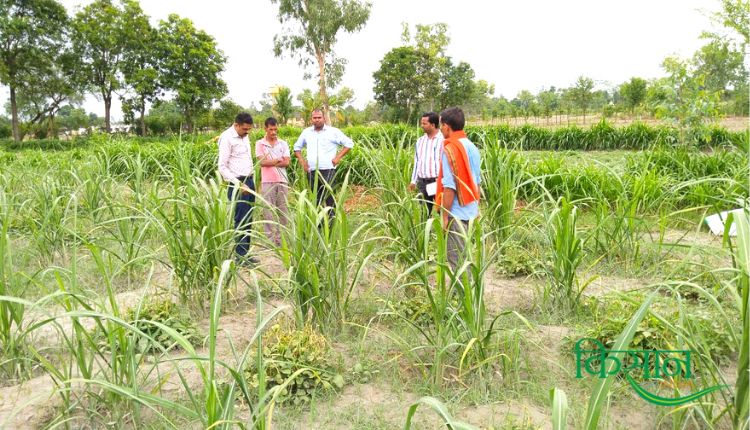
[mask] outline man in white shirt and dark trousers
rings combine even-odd
[[[312,111],[312,120],[313,126],[303,130],[293,147],[295,155],[307,174],[310,187],[316,193],[318,206],[324,201],[326,206],[331,208],[328,220],[332,220],[335,215],[335,202],[333,196],[325,186],[332,187],[336,167],[344,156],[353,146],[353,141],[340,130],[334,127],[325,124],[324,116],[320,108]],[[302,157],[301,150],[306,147],[306,159]]]
[[[253,179],[254,168],[248,135],[253,125],[252,115],[242,111],[236,116],[234,124],[221,134],[218,142],[219,148],[218,169],[222,177],[229,182],[228,193],[229,202],[234,206],[234,223],[237,234],[237,243],[235,249],[239,264],[251,266],[259,262],[256,258],[247,255],[249,248],[253,205],[255,201],[255,187]]]
[[[413,170],[409,187],[410,191],[418,190],[426,205],[428,216],[430,215],[435,196],[435,184],[440,168],[443,142],[444,138],[439,129],[439,116],[434,112],[423,113],[421,118],[420,125],[425,134],[418,139],[416,144]]]

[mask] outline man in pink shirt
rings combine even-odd
[[[290,150],[287,142],[278,138],[278,123],[275,118],[270,117],[265,120],[265,136],[256,142],[255,149],[255,154],[261,166],[261,193],[268,206],[264,210],[265,230],[266,234],[277,246],[281,246],[281,229],[279,223],[286,227],[288,212],[287,202],[288,190],[288,179],[286,169],[290,161]],[[278,218],[274,215],[274,211],[278,211]]]
[[[234,207],[234,222],[237,235],[237,243],[235,249],[239,264],[252,266],[260,262],[255,258],[247,255],[250,244],[250,236],[253,204],[255,200],[255,187],[253,179],[254,170],[248,135],[253,125],[252,115],[242,112],[236,116],[234,124],[222,133],[219,138],[218,170],[223,178],[230,183],[228,190],[228,197],[230,202]]]

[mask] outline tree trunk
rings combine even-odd
[[[105,129],[107,133],[111,132],[110,114],[111,108],[112,99],[111,92],[108,94],[103,94],[103,98],[105,105]]]
[[[316,51],[316,58],[318,62],[319,68],[319,96],[323,104],[323,112],[325,119],[326,124],[331,124],[330,110],[326,86],[325,61],[325,54],[319,51]]]
[[[54,113],[51,113],[48,117],[46,138],[50,139],[58,137],[57,136],[54,130],[54,117],[55,117]]]
[[[140,116],[139,120],[141,132],[141,136],[145,136],[146,135],[145,116],[145,100],[142,99],[142,102],[140,106]]]
[[[10,98],[12,118],[12,129],[13,137],[15,142],[20,142],[21,139],[19,127],[18,111],[16,97],[16,93],[15,86],[10,85]]]

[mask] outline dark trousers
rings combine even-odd
[[[234,207],[234,223],[236,234],[236,246],[235,251],[240,256],[244,256],[248,253],[250,244],[250,236],[253,205],[255,201],[255,193],[244,193],[240,190],[234,184],[230,184],[228,191],[228,198],[230,202]],[[238,179],[252,190],[256,191],[252,175],[247,177],[239,177]]]
[[[307,174],[310,187],[316,194],[316,202],[319,207],[324,201],[326,206],[332,208],[329,214],[329,218],[333,218],[335,214],[335,201],[331,191],[327,188],[332,186],[335,173],[335,169],[327,169],[323,170],[312,170]]]
[[[417,178],[416,186],[426,206],[428,217],[431,213],[431,211],[434,204],[434,195],[429,196],[426,190],[426,185],[436,182],[436,178]]]

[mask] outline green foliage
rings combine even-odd
[[[645,316],[635,328],[629,349],[638,350],[666,350],[681,349],[679,334],[673,330],[671,324],[689,324],[696,333],[701,333],[701,340],[706,348],[706,356],[717,362],[729,359],[737,350],[733,335],[711,309],[700,302],[687,305],[683,312],[671,302],[664,300],[660,300],[653,303],[651,312]],[[595,320],[576,333],[576,339],[589,338],[597,340],[607,349],[613,349],[616,339],[628,322],[629,318],[637,309],[638,305],[631,297],[629,300],[615,299],[596,300],[588,299],[585,306]],[[568,337],[566,349],[573,350],[574,339]],[[690,314],[689,321],[685,321],[685,313]],[[634,298],[640,299],[641,295]],[[699,369],[691,369],[695,372]]]
[[[264,381],[269,388],[285,384],[276,400],[280,403],[288,403],[296,406],[308,404],[314,395],[344,388],[344,377],[336,371],[332,357],[332,351],[329,341],[322,335],[314,331],[310,325],[306,325],[300,330],[294,330],[292,322],[283,320],[270,328],[263,336]],[[251,366],[244,372],[251,387],[255,388],[259,386],[258,366]]]
[[[540,268],[539,263],[539,257],[533,254],[533,251],[528,249],[528,247],[523,246],[518,242],[515,241],[508,243],[501,249],[497,264],[498,273],[508,277],[516,277],[532,275],[538,272]]]
[[[336,87],[343,76],[345,61],[335,55],[334,46],[341,31],[352,33],[362,29],[370,16],[371,3],[354,0],[317,0],[304,2],[300,0],[272,0],[272,3],[279,4],[278,17],[280,22],[287,25],[280,34],[274,35],[274,53],[279,58],[284,51],[299,59],[299,65],[306,69],[315,64],[318,81],[318,92],[325,115],[330,118],[328,89]],[[304,78],[309,78],[312,74],[306,73]]]
[[[164,299],[160,300],[151,300],[142,305],[130,309],[124,319],[149,337],[138,336],[135,347],[139,353],[159,352],[170,349],[178,345],[175,341],[173,333],[168,333],[158,325],[152,324],[155,322],[168,327],[195,346],[201,342],[201,337],[193,319],[185,310],[170,300]]]
[[[630,80],[620,85],[620,94],[625,101],[626,105],[631,111],[631,113],[645,101],[647,93],[647,88],[648,84],[646,80],[636,77],[632,77]]]
[[[279,88],[277,93],[273,96],[274,100],[273,110],[278,117],[280,125],[285,125],[294,113],[295,109],[293,103],[291,89],[283,86]]]
[[[187,131],[192,132],[195,121],[199,115],[207,110],[215,100],[221,99],[227,92],[226,83],[219,77],[226,65],[226,56],[217,46],[215,39],[204,31],[196,29],[191,20],[170,14],[166,21],[161,21],[159,27],[160,36],[159,53],[162,63],[161,68],[164,87],[176,93],[174,100],[183,114]]]
[[[551,309],[561,310],[565,312],[577,309],[583,292],[590,281],[582,283],[578,280],[577,271],[584,257],[583,242],[577,224],[577,209],[575,205],[562,197],[558,202],[556,209],[551,215],[548,222],[549,227],[548,232],[552,253],[550,259],[552,263],[550,268],[548,268],[549,286],[544,289],[543,304]]]
[[[13,138],[18,142],[22,137],[20,127],[16,95],[23,95],[25,90],[34,88],[40,75],[45,76],[52,65],[54,58],[64,45],[64,37],[68,24],[68,17],[63,5],[54,0],[33,0],[24,2],[6,1],[0,2],[0,40],[0,83],[8,86],[10,91],[10,104]]]

